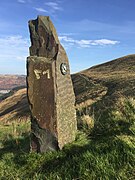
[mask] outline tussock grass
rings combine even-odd
[[[93,121],[89,118],[92,114],[83,114],[83,118],[82,114],[78,115],[78,119],[82,117],[83,121],[78,131],[75,142],[72,143],[65,146],[62,151],[54,152],[50,152],[43,154],[29,153],[29,123],[27,124],[20,123],[19,128],[16,124],[16,131],[13,123],[8,126],[1,125],[0,132],[1,147],[0,152],[0,179],[7,180],[13,179],[17,180],[26,179],[39,180],[37,179],[60,180],[106,180],[120,180],[135,180],[135,139],[134,135],[135,129],[135,103],[134,99],[120,100],[116,109],[109,109],[105,111],[95,114],[91,117],[94,119],[94,126]],[[92,123],[92,127],[89,123],[87,127],[85,122]]]

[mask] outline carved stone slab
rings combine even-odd
[[[27,59],[27,72],[28,98],[31,111],[31,147],[32,151],[40,152],[44,152],[52,150],[62,149],[64,145],[71,142],[75,140],[75,136],[77,127],[76,119],[75,102],[75,98],[70,74],[68,58],[64,49],[61,45],[58,38],[56,31],[49,17],[39,16],[36,20],[29,21],[30,34],[31,40],[30,55]]]

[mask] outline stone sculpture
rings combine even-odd
[[[68,58],[64,49],[60,43],[55,29],[49,17],[43,16],[38,16],[36,20],[29,21],[30,38],[31,40],[30,55],[27,59],[27,91],[29,104],[31,112],[31,150],[37,152],[44,152],[52,150],[62,149],[64,145],[71,142],[75,140],[75,136],[77,128],[76,118],[75,103],[75,97],[72,84],[70,73]]]

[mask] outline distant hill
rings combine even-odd
[[[95,110],[97,107],[97,111],[102,108],[110,107],[116,104],[119,100],[119,98],[126,97],[131,97],[135,98],[135,55],[131,55],[123,57],[122,57],[106,63],[99,65],[95,66],[80,72],[72,75],[72,79],[76,98],[76,107],[78,110],[82,110],[84,108],[94,106]],[[15,117],[25,117],[29,114],[28,101],[27,103],[26,93],[26,89],[21,89],[17,91],[13,93],[13,95],[7,98],[0,103],[0,120],[8,120]],[[20,85],[24,85],[25,83],[25,78],[21,76],[20,81]],[[17,79],[14,77],[15,78],[10,77],[8,78],[11,79]],[[14,85],[10,85],[11,88]],[[19,77],[16,78],[19,79]]]
[[[26,86],[26,76],[24,75],[1,75],[0,73],[0,91],[3,90],[10,90],[18,86]]]

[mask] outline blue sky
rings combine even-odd
[[[31,19],[36,19],[37,15],[41,15],[50,16],[51,19],[55,26],[60,40],[66,51],[68,55],[69,60],[71,69],[71,73],[77,72],[90,67],[94,65],[98,64],[126,55],[131,54],[135,54],[135,0],[0,0],[0,74],[26,74],[26,57],[29,56],[29,50],[30,42],[29,38],[28,21]]]

